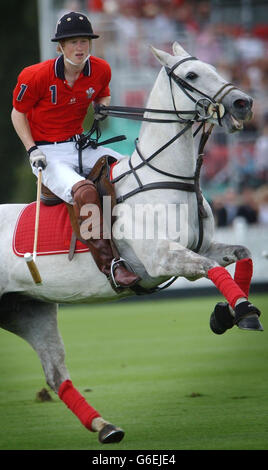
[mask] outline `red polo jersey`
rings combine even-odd
[[[111,79],[111,70],[109,64],[102,59],[92,56],[87,61],[79,77],[75,82],[73,87],[69,86],[64,75],[64,61],[63,55],[56,58],[24,68],[18,77],[18,81],[13,93],[13,105],[16,110],[27,115],[34,141],[61,141],[83,132],[82,124],[86,115],[89,104],[96,99],[110,95],[109,83]]]

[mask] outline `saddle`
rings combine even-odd
[[[110,166],[118,161],[115,158],[109,155],[105,155],[99,159],[91,170],[87,177],[90,180],[94,183],[97,189],[102,205],[103,207],[103,196],[111,196],[111,212],[116,204],[116,197],[113,184],[110,181]],[[78,240],[83,243],[85,243],[80,234],[80,228],[77,221],[72,204],[67,203],[58,197],[43,184],[42,183],[41,192],[41,201],[48,206],[54,206],[64,202],[67,208],[73,232],[70,244],[68,257],[70,261],[72,260],[75,252],[76,241]],[[111,217],[112,225],[116,218]]]

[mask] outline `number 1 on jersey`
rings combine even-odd
[[[51,92],[51,101],[54,105],[55,104],[57,103],[57,86],[55,85],[51,85],[49,88],[49,89]]]
[[[28,87],[27,85],[23,84],[21,84],[20,87],[20,91],[18,95],[16,100],[18,101],[22,101],[22,99]]]

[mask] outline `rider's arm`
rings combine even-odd
[[[35,142],[34,142],[29,124],[26,114],[19,112],[14,107],[11,113],[11,119],[16,132],[24,145],[27,151],[32,147],[35,146]]]
[[[29,123],[26,114],[20,112],[13,108],[11,115],[11,119],[14,127],[18,135],[25,147],[29,155],[30,160],[31,164],[37,167],[41,166],[44,170],[47,164],[46,162],[46,158],[42,151],[37,147],[33,139]]]
[[[98,98],[95,100],[94,101],[95,104],[101,104],[105,106],[109,106],[111,101],[111,96],[105,96],[107,97],[102,97],[98,99]]]

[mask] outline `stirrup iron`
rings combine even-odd
[[[121,257],[117,258],[113,258],[110,269],[110,275],[109,277],[112,284],[116,289],[120,289],[125,288],[116,282],[114,275],[114,272],[118,264],[123,262],[126,266],[128,268],[134,273],[136,273],[135,272],[131,266],[126,260]]]

